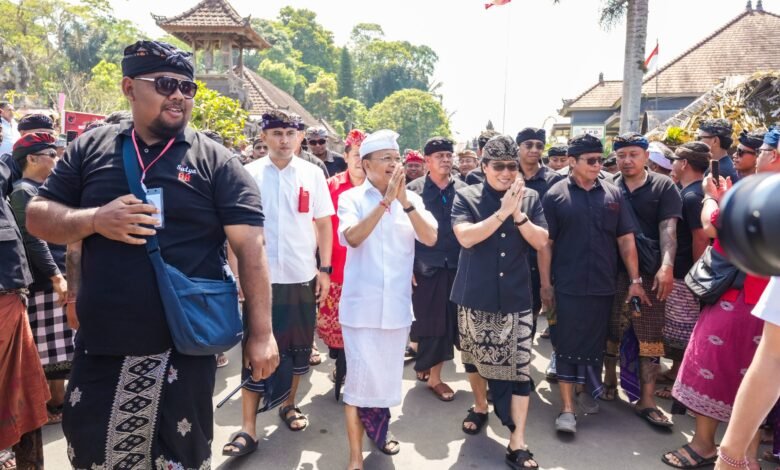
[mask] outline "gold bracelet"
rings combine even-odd
[[[501,219],[497,211],[496,213],[495,211],[494,215],[502,224],[505,220],[506,219]]]

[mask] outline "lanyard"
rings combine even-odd
[[[173,137],[169,140],[167,144],[161,152],[148,166],[144,166],[140,153],[135,135],[135,131],[133,128],[131,135],[133,143],[136,153],[137,157],[142,173],[140,179],[141,186],[143,187],[144,191],[146,191],[146,187],[144,183],[146,172],[159,160],[160,160],[167,151],[172,145],[175,139]]]

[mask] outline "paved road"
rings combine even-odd
[[[538,395],[532,396],[527,432],[528,442],[543,469],[627,469],[636,470],[668,468],[659,461],[662,451],[674,448],[690,438],[693,432],[694,420],[687,416],[674,416],[675,426],[672,431],[655,430],[635,416],[630,405],[623,401],[601,402],[601,412],[596,415],[580,417],[576,437],[556,436],[553,423],[559,409],[558,386],[548,384],[542,377],[550,351],[549,340],[535,340],[537,355],[532,365],[532,374],[537,383]],[[365,468],[373,470],[400,469],[506,469],[503,457],[509,434],[492,413],[486,431],[477,436],[468,436],[459,429],[472,398],[462,364],[457,361],[445,367],[444,378],[456,392],[456,399],[448,404],[437,400],[422,382],[417,382],[411,364],[406,367],[403,384],[405,395],[404,404],[391,410],[393,417],[391,429],[403,447],[398,455],[389,457],[373,449],[367,439],[364,446]],[[310,420],[310,427],[302,432],[290,432],[283,426],[275,411],[258,416],[258,428],[262,435],[258,452],[239,460],[227,461],[221,454],[221,446],[239,429],[241,402],[236,397],[215,413],[215,431],[213,469],[262,469],[337,470],[346,468],[347,450],[342,405],[335,402],[331,383],[327,376],[333,362],[328,358],[302,382],[300,407]],[[44,431],[46,465],[48,469],[67,469],[66,445],[59,426],[47,426]],[[215,404],[239,383],[239,350],[229,351],[230,365],[218,371],[214,400]],[[667,412],[671,403],[662,401]]]

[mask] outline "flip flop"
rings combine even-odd
[[[615,385],[604,384],[602,393],[599,399],[606,401],[612,401],[616,400],[617,396],[617,386]]]
[[[417,355],[417,353],[414,349],[409,346],[407,346],[405,351],[404,360],[405,362],[410,361],[415,359]]]
[[[17,467],[15,459],[15,455],[12,451],[8,449],[3,449],[5,450],[0,450],[0,469],[5,470],[16,470]]]
[[[463,424],[462,429],[464,433],[471,435],[475,435],[479,433],[487,422],[489,416],[487,412],[481,413],[474,411],[473,405],[468,411],[467,417],[463,420]],[[468,422],[475,425],[475,429],[466,428],[465,426]]]
[[[309,359],[309,365],[312,366],[316,366],[322,363],[322,356],[318,350],[316,349],[312,349],[312,352]]]
[[[666,421],[659,417],[654,417],[654,415],[664,416],[661,411],[657,408],[645,408],[640,410],[635,408],[635,413],[642,418],[652,425],[657,427],[664,428],[668,429],[673,427],[673,423],[670,421]]]
[[[280,408],[279,413],[280,417],[285,423],[290,430],[295,432],[305,430],[309,423],[308,418],[302,414],[301,410],[297,407],[293,405],[289,405]],[[292,426],[292,422],[301,420],[305,421],[305,424],[299,428],[295,428]],[[295,413],[289,416],[287,416],[290,411],[294,411]]]
[[[225,354],[221,353],[217,355],[216,363],[216,367],[218,368],[222,368],[228,365],[229,364],[229,360]]]
[[[223,447],[222,456],[236,457],[246,455],[255,451],[258,446],[258,440],[254,439],[246,432],[238,432],[230,442]],[[237,441],[238,438],[244,438],[245,444]],[[231,446],[238,450],[229,450],[225,448]]]
[[[505,460],[508,466],[514,470],[527,469],[537,469],[540,467],[533,457],[533,454],[527,449],[521,449],[511,450],[508,445]],[[531,466],[527,466],[525,464],[531,462],[532,462],[536,465]]]
[[[681,448],[686,451],[694,461],[693,463],[681,453],[679,448],[669,452],[668,452],[661,457],[661,461],[665,464],[671,467],[681,469],[691,469],[705,467],[713,465],[717,460],[717,455],[708,458],[704,458],[691,448],[689,444],[685,444]],[[671,459],[667,458],[667,454],[671,454],[681,463],[677,464],[671,461]]]
[[[382,447],[377,446],[381,452],[387,455],[397,455],[400,451],[400,443],[392,434],[388,432],[385,443]]]
[[[435,386],[431,387],[429,385],[429,389],[436,395],[439,400],[446,402],[450,402],[454,400],[455,396],[454,391],[445,383],[441,382]],[[446,394],[452,394],[449,398],[444,396]]]
[[[540,338],[545,339],[549,339],[550,337],[550,331],[548,326],[540,335]]]

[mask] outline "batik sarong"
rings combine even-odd
[[[675,279],[673,289],[666,303],[663,337],[666,357],[676,361],[681,361],[701,311],[701,306],[699,302],[681,279]]]
[[[116,469],[136,470],[181,468],[204,470],[210,468],[213,427],[212,395],[215,381],[216,361],[214,356],[186,356],[170,350],[160,354],[141,356],[108,356],[90,355],[76,348],[63,411],[63,431],[67,440],[67,455],[74,469]]]
[[[608,348],[609,353],[615,355],[619,354],[621,340],[627,328],[632,326],[638,342],[639,356],[652,358],[665,356],[664,348],[663,335],[666,311],[666,302],[659,301],[652,290],[654,278],[650,276],[644,277],[642,285],[653,306],[641,305],[641,313],[637,316],[625,302],[631,283],[626,273],[620,273],[617,279],[617,291],[614,297],[609,325]]]
[[[391,416],[389,408],[366,408],[358,407],[357,410],[359,418],[365,430],[367,436],[380,448],[384,448],[387,443],[387,439],[389,435],[389,423]]]

